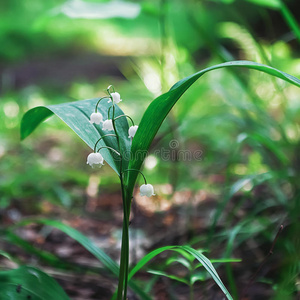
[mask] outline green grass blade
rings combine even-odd
[[[63,232],[79,243],[92,254],[100,261],[101,261],[106,268],[113,274],[117,277],[119,276],[119,267],[116,262],[111,259],[108,255],[94,244],[91,240],[81,233],[75,229],[65,224],[58,221],[46,219],[27,219],[29,220],[24,220],[15,225],[17,227],[22,226],[33,223],[38,223],[53,227]],[[152,299],[134,282],[132,280],[129,284],[130,288],[143,299],[148,300]]]
[[[140,170],[140,169],[151,144],[156,134],[162,123],[172,108],[187,89],[198,79],[207,72],[222,68],[243,67],[260,71],[279,78],[297,86],[300,87],[300,80],[293,76],[269,66],[249,61],[232,61],[213,66],[202,70],[177,82],[168,92],[160,96],[151,102],[144,114],[140,123],[132,144],[131,153],[131,159],[129,163],[129,169],[135,169]],[[131,172],[128,174],[127,185],[133,188],[138,174],[137,172]]]
[[[37,223],[42,224],[53,227],[63,232],[82,245],[86,249],[91,253],[100,261],[104,264],[103,265],[115,275],[118,276],[119,272],[119,268],[116,262],[111,259],[108,255],[99,248],[87,237],[75,229],[65,224],[55,220],[45,219],[29,219],[19,222],[17,225],[18,227],[33,223]]]
[[[166,272],[155,270],[149,270],[148,273],[155,275],[163,276],[171,279],[174,280],[181,282],[187,285],[189,285],[189,281],[186,279],[173,275],[167,274]]]
[[[66,103],[55,105],[36,107],[28,111],[23,117],[21,123],[21,139],[24,139],[33,132],[38,125],[47,118],[54,114],[60,118],[64,122],[92,149],[94,148],[95,144],[100,137],[108,133],[107,131],[103,131],[101,125],[90,124],[89,122],[91,113],[94,112],[96,103],[100,99],[96,98],[97,99],[92,99]],[[128,136],[128,124],[127,119],[122,117],[116,120],[116,125],[120,138],[121,148],[120,150],[123,155],[124,161],[123,169],[127,169],[131,144],[131,142]],[[120,163],[119,157],[108,149],[102,149],[101,152],[105,160],[115,171],[119,175]],[[114,149],[118,149],[117,141],[115,137],[109,136],[101,140],[98,144],[99,147],[104,146],[108,146]],[[98,110],[103,116],[105,121],[107,118],[109,106],[110,108],[112,103],[107,103],[106,98],[99,103]],[[116,105],[116,116],[123,115],[123,111]]]
[[[279,0],[247,0],[247,1],[260,6],[266,7],[277,10],[281,10],[280,11],[287,24],[293,32],[298,40],[299,42],[300,40],[300,31],[299,24],[284,2],[285,1]]]
[[[281,5],[281,1],[279,0],[247,0],[247,1],[252,3],[258,5],[269,8],[274,9],[279,9]]]
[[[50,253],[43,250],[37,248],[30,243],[20,237],[9,230],[4,231],[4,238],[12,244],[17,246],[23,249],[27,252],[32,254],[38,257],[49,264],[50,265],[64,267],[68,266],[68,264],[63,262],[63,261],[54,255]]]
[[[228,299],[233,300],[233,299],[224,285],[212,264],[203,254],[188,246],[182,246],[181,248],[185,250],[187,252],[191,254],[199,261],[212,277],[214,280],[216,282]]]
[[[1,293],[0,300],[21,300],[25,299],[48,300],[69,300],[69,298],[63,290],[54,279],[49,276],[43,272],[35,268],[24,266],[14,270],[4,271],[0,272],[0,289]]]
[[[281,3],[280,9],[283,16],[283,17],[290,28],[294,33],[299,42],[300,42],[300,30],[299,23],[295,18],[286,5],[285,5],[282,0]]]
[[[175,251],[181,253],[181,251],[184,251],[190,254],[196,259],[200,262],[207,271],[218,285],[229,300],[233,300],[233,299],[222,282],[217,272],[209,260],[203,254],[188,246],[166,246],[157,249],[149,253],[141,259],[138,263],[131,271],[129,275],[129,279],[131,279],[134,275],[138,271],[143,267],[152,259],[161,253],[168,250],[171,251]]]

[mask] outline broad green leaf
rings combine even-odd
[[[25,138],[43,121],[55,113],[58,117],[63,121],[92,149],[99,138],[107,134],[113,134],[113,131],[103,131],[101,125],[91,124],[89,121],[91,113],[93,113],[97,102],[99,98],[95,99],[92,99],[54,105],[36,107],[28,111],[23,117],[21,124],[21,139]],[[121,148],[120,150],[124,157],[123,164],[123,169],[127,169],[131,144],[131,142],[128,136],[128,123],[126,117],[122,117],[116,120],[116,125],[120,140]],[[101,149],[100,152],[103,156],[105,160],[115,171],[118,175],[120,168],[120,159],[115,153],[107,149]],[[107,136],[98,143],[98,147],[108,146],[118,151],[118,147],[116,137],[112,136]],[[108,114],[108,110],[111,106],[111,103],[107,103],[108,99],[103,99],[98,106],[98,110],[106,121]],[[116,116],[125,115],[116,104]],[[112,109],[110,115],[112,114]]]
[[[190,254],[202,264],[203,266],[212,277],[221,289],[228,299],[232,300],[233,299],[230,295],[217,273],[217,272],[209,260],[203,254],[192,248],[188,246],[166,246],[157,249],[149,253],[142,258],[138,263],[131,271],[129,274],[129,280],[143,267],[152,259],[161,253],[168,250],[170,251],[174,251],[180,253],[184,251]]]
[[[16,226],[22,226],[28,224],[34,223],[38,223],[53,227],[63,232],[79,243],[87,250],[92,254],[100,261],[102,262],[105,267],[117,277],[118,277],[119,273],[119,267],[116,262],[109,257],[104,251],[99,248],[87,237],[75,229],[63,223],[54,220],[44,219],[28,219],[18,223]],[[136,283],[132,281],[129,285],[132,290],[142,298],[140,299],[152,300]]]
[[[297,78],[286,73],[266,65],[248,61],[232,61],[213,66],[202,70],[177,82],[167,93],[163,94],[152,101],[145,112],[139,125],[139,127],[133,140],[131,151],[131,158],[129,165],[129,169],[135,169],[140,170],[146,155],[154,138],[162,123],[172,108],[187,89],[198,79],[207,72],[221,68],[244,67],[261,71],[284,80],[297,86],[300,87],[300,80]],[[127,185],[133,189],[138,174],[137,172],[129,172],[127,179]]]
[[[37,269],[32,267],[23,266],[15,270],[4,271],[0,272],[0,300],[21,300],[25,299],[38,300],[68,300],[69,298],[63,290],[54,279],[49,276],[43,272]]]

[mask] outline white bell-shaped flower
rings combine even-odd
[[[143,184],[140,188],[140,195],[143,196],[151,197],[151,196],[155,195],[154,193],[154,189],[152,185],[150,184]]]
[[[138,127],[136,124],[135,126],[131,126],[128,131],[129,136],[127,137],[129,138],[133,138],[135,135],[138,128]]]
[[[87,158],[87,164],[88,164],[93,168],[98,167],[99,169],[103,165],[104,159],[100,153],[96,153],[92,152],[94,153],[90,153]]]
[[[91,124],[96,123],[94,124],[99,124],[103,122],[103,118],[102,114],[98,112],[96,114],[95,112],[91,114],[90,118],[90,122]]]
[[[120,98],[120,94],[118,92],[114,92],[112,93],[111,94],[111,95],[113,99],[113,103],[116,104],[117,104],[123,100]],[[108,102],[109,104],[111,101],[111,99],[109,99]]]
[[[114,130],[112,120],[110,119],[105,121],[104,120],[102,130],[106,130],[105,131],[107,130],[110,131]]]

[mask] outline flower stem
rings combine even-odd
[[[110,119],[110,111],[112,107],[113,106],[109,107],[108,112],[108,119]]]
[[[110,136],[115,136],[116,138],[116,135],[114,134],[107,134],[105,135],[100,138],[99,138],[94,147],[94,151],[96,154],[96,149],[97,145],[100,141],[102,139],[105,137]],[[100,149],[97,151],[98,152]]]
[[[126,185],[124,183],[122,174],[123,160],[122,154],[120,153],[120,179],[122,195],[123,209],[123,219],[122,240],[121,251],[120,266],[118,288],[117,299],[122,300],[122,299],[126,300],[127,296],[128,275],[129,257],[129,223],[130,201],[128,201]],[[113,111],[112,122],[114,130],[115,131],[118,145],[120,151],[120,138],[118,132],[116,128],[115,119],[115,104],[113,103],[112,109]],[[111,98],[111,96],[109,89],[113,86],[109,86],[107,90]]]
[[[115,90],[113,86],[114,85],[109,85],[107,89],[108,94],[111,96],[110,90],[112,87],[113,92],[115,92]]]
[[[105,99],[106,98],[108,97],[101,97],[98,101],[95,108],[95,112],[97,113],[98,106],[101,100]]]
[[[113,151],[121,157],[121,154],[117,151],[111,147],[107,146],[103,146],[101,147],[96,151],[99,152],[102,148],[106,148],[109,149]]]
[[[117,117],[113,120],[116,120],[120,118],[121,117],[126,117],[130,119],[132,124],[132,126],[134,126],[134,122],[132,118],[130,116],[126,115],[121,115]]]
[[[143,173],[140,171],[136,169],[127,169],[123,171],[123,174],[128,171],[132,171],[139,172],[143,177],[145,183],[147,186],[147,182],[145,177]]]

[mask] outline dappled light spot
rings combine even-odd
[[[19,112],[19,105],[15,102],[11,101],[4,103],[4,111],[5,115],[9,118],[13,118],[17,117],[17,116]]]

